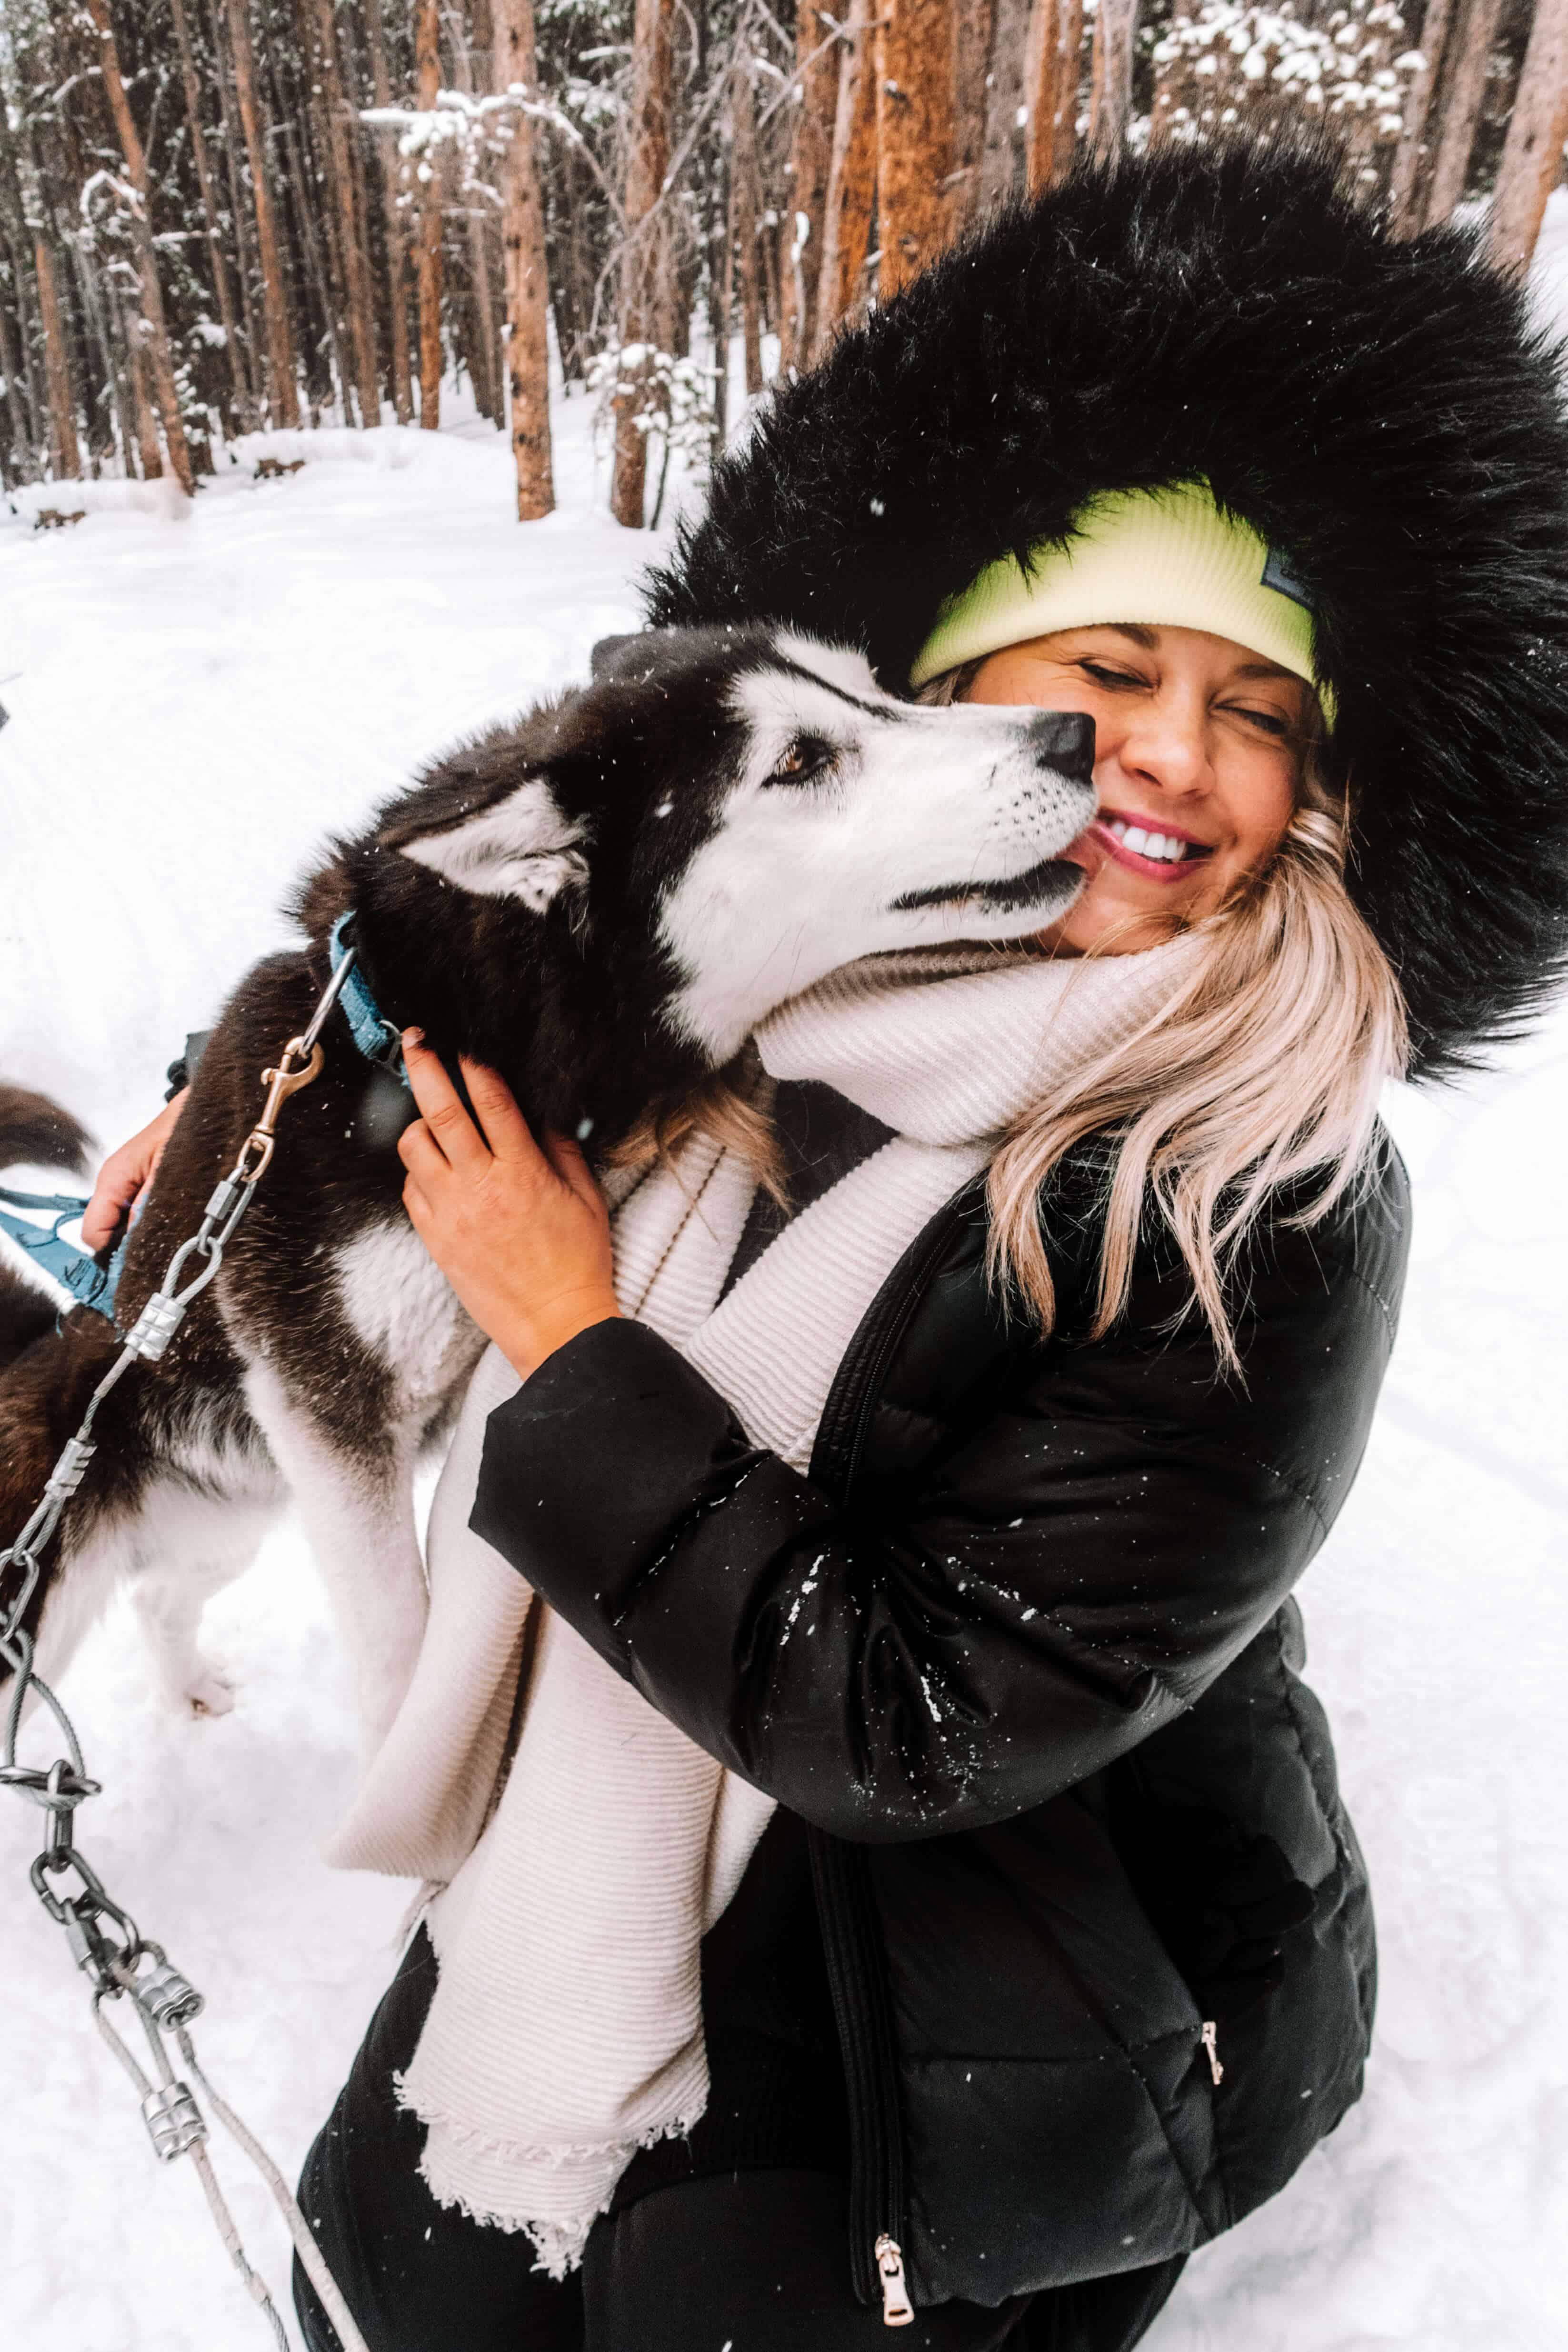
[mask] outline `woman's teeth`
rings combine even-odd
[[[1150,832],[1118,818],[1106,819],[1107,829],[1129,850],[1154,860],[1176,863],[1207,854],[1206,846],[1178,835]]]

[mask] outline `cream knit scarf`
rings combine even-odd
[[[486,1417],[519,1383],[494,1347],[476,1371],[431,1515],[428,1625],[410,1692],[329,1855],[338,1864],[416,1876],[441,1886],[427,1916],[439,1962],[438,1985],[400,2096],[428,2126],[422,2170],[438,2201],[530,2238],[552,2276],[570,2269],[635,2149],[692,2127],[709,2091],[700,2012],[699,1940],[730,1901],[773,1804],[686,1739],[562,1621],[468,1527]],[[804,1471],[836,1367],[887,1273],[933,1215],[988,1160],[999,1129],[1110,1045],[1155,1016],[1181,977],[1186,942],[1103,962],[1057,962],[976,950],[873,961],[834,975],[770,1017],[756,1041],[771,1077],[822,1080],[895,1129],[893,1139],[801,1213],[717,1304],[755,1185],[737,1154],[699,1138],[628,1193],[615,1220],[616,1286],[622,1307],[676,1346],[731,1404],[750,1438]],[[526,1695],[518,1687],[528,1633],[533,1647]],[[601,1475],[617,1475],[611,1430]]]

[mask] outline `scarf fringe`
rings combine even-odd
[[[706,2099],[691,2112],[658,2123],[637,2137],[596,2143],[521,2142],[486,2135],[443,2110],[420,2109],[411,2095],[402,2071],[393,2073],[392,2083],[398,2106],[423,2122],[428,2129],[419,2170],[435,2202],[444,2210],[460,2211],[470,2222],[511,2235],[524,2235],[536,2250],[537,2267],[559,2283],[581,2265],[588,2238],[596,2221],[611,2210],[621,2178],[635,2155],[666,2140],[687,2138],[706,2110]],[[430,2135],[437,2131],[454,2144],[511,2165],[523,2176],[534,2170],[560,2170],[576,2162],[614,2167],[610,2189],[598,2205],[564,2220],[528,2216],[492,2207],[460,2190],[439,2186],[429,2171]]]

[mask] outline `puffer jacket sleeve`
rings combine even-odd
[[[588,1329],[544,1363],[489,1423],[472,1524],[604,1657],[706,1751],[811,1822],[852,1841],[890,1841],[969,1829],[1034,1807],[1124,1753],[1196,1699],[1273,1613],[1322,1541],[1359,1462],[1389,1349],[1404,1252],[1402,1216],[1385,1185],[1376,1203],[1385,1243],[1368,1247],[1364,1216],[1307,1234],[1281,1224],[1255,1255],[1239,1328],[1246,1383],[1219,1381],[1205,1328],[1191,1318],[1173,1335],[1149,1317],[1084,1346],[1063,1338],[1012,1350],[905,1475],[855,1483],[848,1507],[747,1438],[723,1398],[646,1327],[617,1320]]]

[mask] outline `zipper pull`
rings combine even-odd
[[[1217,2042],[1217,2023],[1214,2020],[1202,2022],[1200,2033],[1201,2042],[1208,2059],[1213,2084],[1217,2086],[1223,2082],[1225,2069],[1218,2055]]]
[[[901,2247],[889,2234],[883,2233],[875,2240],[873,2252],[882,2286],[883,2325],[896,2327],[913,2324],[915,2315],[908,2295]]]

